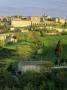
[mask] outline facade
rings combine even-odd
[[[49,63],[46,61],[20,61],[18,65],[18,71],[22,71],[20,72],[23,73],[27,71],[31,71],[40,72],[43,65]]]
[[[65,23],[65,19],[60,19],[60,23],[63,24]]]
[[[0,41],[2,41],[6,40],[6,37],[9,36],[9,32],[8,34],[0,34]]]
[[[8,36],[13,35],[15,34],[13,33],[9,33],[5,34],[0,34],[0,41],[5,41]]]
[[[43,22],[43,17],[39,16],[30,16],[32,17],[27,16],[29,17],[16,18],[12,18],[11,21],[11,26],[14,27],[25,27],[31,25],[31,23],[34,24],[38,24],[42,22]]]
[[[31,25],[31,21],[23,20],[12,20],[11,22],[11,26],[14,27],[25,27]]]
[[[36,24],[39,23],[43,22],[43,17],[41,16],[31,16],[31,22]]]
[[[0,16],[0,20],[3,21],[4,17],[5,16]]]
[[[54,20],[57,24],[58,23],[64,24],[65,23],[65,19],[59,18],[54,18]]]

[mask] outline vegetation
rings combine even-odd
[[[67,70],[63,69],[59,69],[57,70],[52,69],[50,70],[49,68],[48,72],[45,72],[44,69],[39,73],[32,71],[31,72],[29,71],[25,73],[21,74],[22,73],[15,73],[13,68],[12,67],[11,63],[9,69],[7,66],[6,68],[2,67],[0,69],[0,90],[67,90]]]
[[[0,53],[2,56],[1,56],[3,60],[5,56],[2,54],[1,54],[2,52],[5,53],[5,54],[7,58],[7,56],[10,58],[8,59],[12,59],[17,60],[15,59],[20,60],[18,59],[25,60],[25,59],[28,60],[26,59],[33,60],[33,59],[40,60],[49,60],[53,62],[55,62],[56,58],[55,53],[55,49],[58,42],[60,40],[62,44],[62,49],[63,47],[62,51],[62,55],[61,58],[65,59],[66,62],[67,57],[67,53],[66,55],[67,49],[67,45],[66,47],[67,43],[67,39],[66,41],[67,35],[51,35],[53,36],[49,35],[46,35],[42,36],[39,31],[33,32],[35,31],[31,32],[31,31],[27,33],[21,33],[19,32],[15,34],[18,40],[16,43],[13,42],[9,43],[5,42],[7,41],[0,42],[1,50],[4,50]],[[11,52],[13,50],[15,51],[15,55],[14,53],[13,56],[8,56],[9,53],[8,51],[8,48]],[[8,52],[8,53],[7,53],[5,52]],[[3,49],[4,48],[6,49]]]
[[[55,54],[57,58],[57,62],[56,60],[57,64],[60,64],[61,58],[62,53],[61,55],[62,51],[62,48],[61,41],[58,41],[55,51]]]

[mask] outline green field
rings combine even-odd
[[[67,58],[67,35],[63,36],[46,36],[44,39],[44,43],[47,48],[46,49],[44,53],[44,57],[49,58],[50,59],[55,58],[54,51],[58,41],[60,40],[62,43],[62,56],[63,58]]]
[[[34,59],[41,60],[55,60],[55,58],[56,58],[54,53],[56,53],[54,51],[57,44],[59,40],[61,41],[62,45],[62,58],[67,59],[67,35],[57,35],[55,36],[46,36],[42,37],[40,36],[32,38],[25,37],[24,39],[22,38],[21,37],[21,41],[20,41],[15,44],[7,45],[6,48],[17,50],[17,51],[19,54],[17,57],[15,56],[18,60],[19,58],[23,60],[24,58],[27,59],[31,59],[32,61],[31,56],[33,55],[32,51],[33,52],[34,49],[35,51],[35,44],[33,49],[31,48],[34,43],[35,40],[36,42],[36,44],[39,40],[41,44],[44,44],[44,47],[42,48],[42,52],[37,54],[35,52],[34,56],[36,56],[32,58]]]

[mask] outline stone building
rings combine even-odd
[[[42,22],[43,22],[43,17],[41,16],[30,16],[32,17],[28,16],[27,17],[17,18],[12,18],[11,21],[11,26],[14,27],[26,27],[31,25],[31,23],[34,24],[38,24]]]
[[[41,16],[31,16],[31,22],[36,24],[39,23],[43,22],[43,17]]]
[[[12,20],[11,22],[11,26],[14,27],[25,27],[31,25],[31,21],[23,20]]]
[[[44,64],[45,65],[49,65],[49,62],[47,61],[20,61],[18,64],[18,71],[21,71],[21,73],[28,71],[31,71],[40,72]],[[45,68],[44,69],[45,71]]]

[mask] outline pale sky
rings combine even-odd
[[[0,15],[41,15],[45,13],[51,15],[52,16],[56,16],[67,17],[67,0],[0,0]]]

